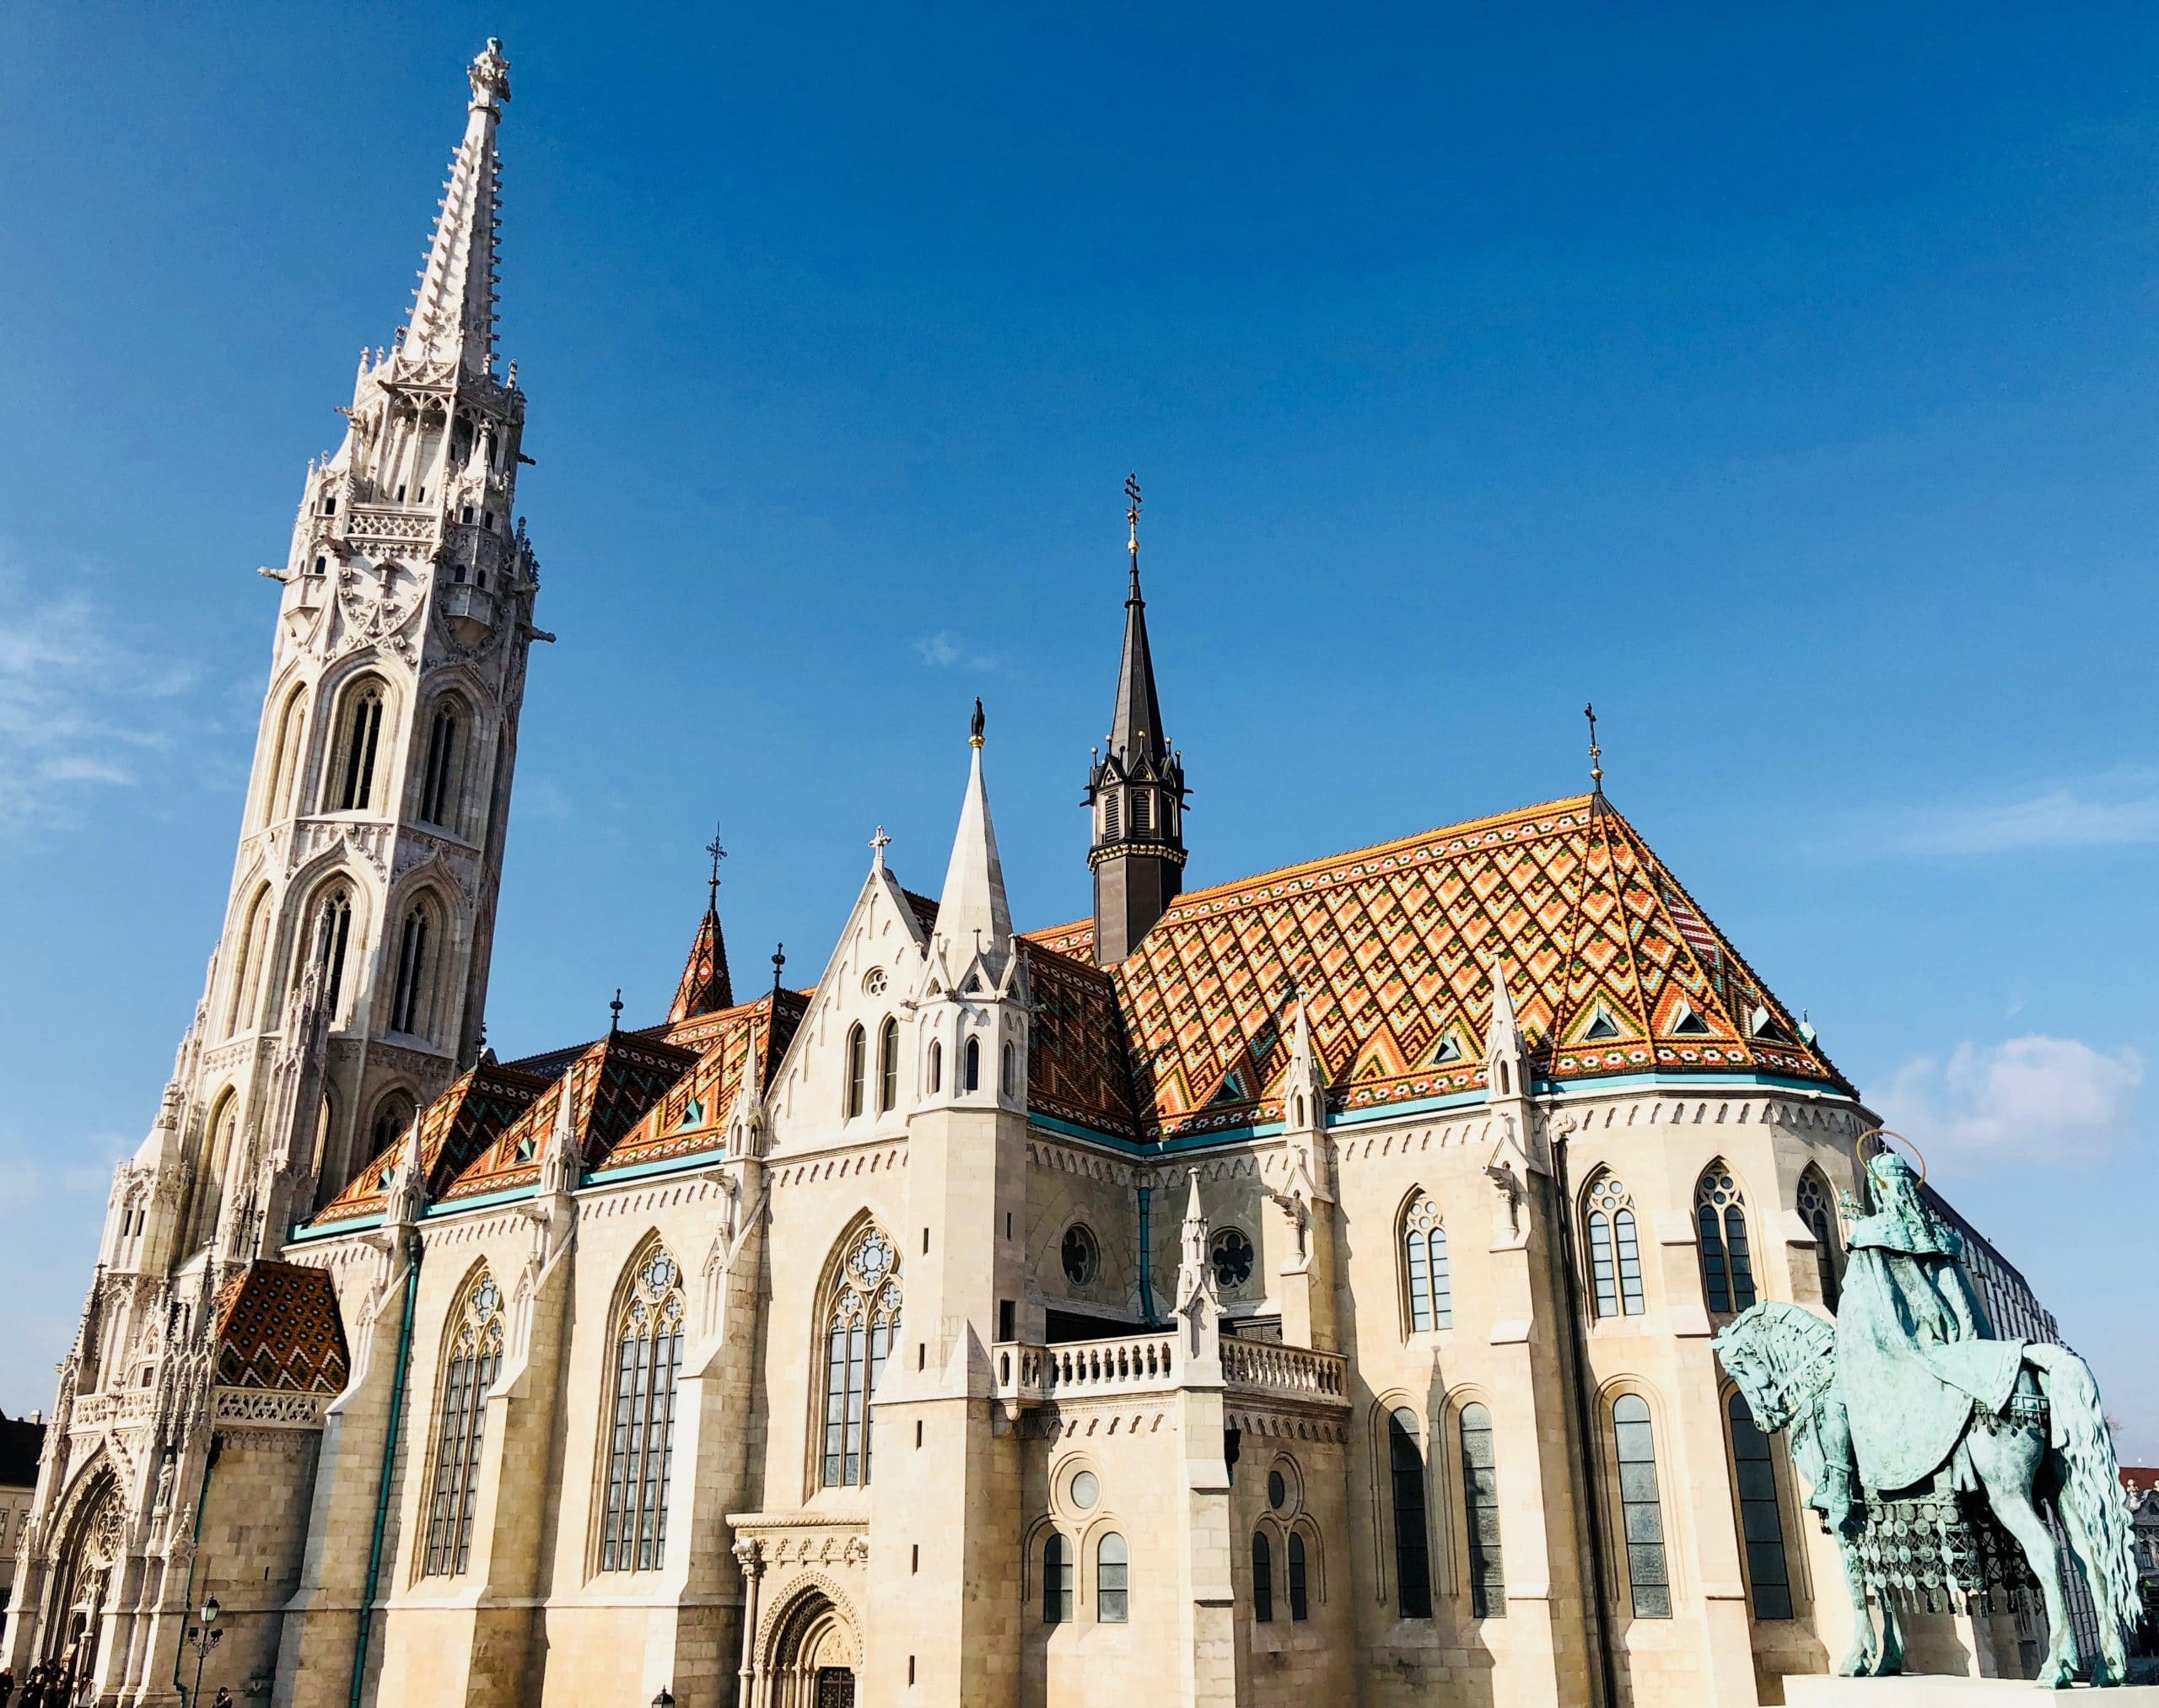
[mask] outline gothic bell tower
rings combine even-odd
[[[1128,956],[1180,892],[1187,855],[1181,827],[1187,791],[1181,757],[1166,739],[1152,665],[1139,568],[1139,488],[1135,477],[1128,479],[1130,568],[1123,644],[1112,717],[1106,747],[1095,752],[1085,798],[1092,812],[1093,835],[1089,859],[1093,876],[1096,962],[1103,967],[1114,965]]]
[[[261,573],[282,585],[269,679],[224,928],[175,1080],[181,1184],[163,1255],[177,1263],[213,1242],[224,1262],[277,1249],[288,1225],[337,1190],[477,1054],[529,646],[538,563],[514,508],[526,398],[496,360],[498,124],[509,94],[509,63],[493,40],[469,67],[470,102],[412,310],[389,350],[362,351],[342,445],[310,466],[286,563]]]

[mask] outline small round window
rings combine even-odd
[[[1251,1278],[1256,1254],[1252,1242],[1243,1231],[1231,1226],[1217,1230],[1211,1241],[1210,1253],[1217,1285],[1225,1290],[1241,1287]]]
[[[880,967],[873,967],[864,973],[862,982],[862,988],[865,994],[874,995],[880,994],[886,990],[887,983],[887,975]]]
[[[1269,1470],[1267,1484],[1269,1508],[1279,1513],[1285,1508],[1288,1501],[1288,1485],[1282,1472],[1278,1468]]]
[[[1099,1501],[1099,1483],[1095,1473],[1082,1469],[1072,1479],[1069,1490],[1070,1504],[1080,1510],[1091,1510]]]
[[[1066,1231],[1062,1242],[1060,1255],[1062,1269],[1069,1282],[1075,1287],[1090,1285],[1100,1273],[1100,1252],[1096,1238],[1084,1223],[1076,1223]]]

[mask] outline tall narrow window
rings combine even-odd
[[[383,692],[378,683],[368,682],[357,686],[349,697],[345,726],[342,771],[336,806],[341,810],[366,810],[371,804],[383,710]]]
[[[1270,1541],[1264,1531],[1256,1531],[1252,1538],[1251,1552],[1252,1614],[1255,1623],[1271,1623],[1273,1618],[1273,1561]]]
[[[1463,1407],[1459,1421],[1473,1612],[1477,1618],[1503,1617],[1506,1612],[1493,1426],[1487,1407],[1473,1403]]]
[[[1815,1253],[1821,1296],[1824,1307],[1833,1313],[1839,1307],[1840,1294],[1841,1253],[1838,1216],[1828,1185],[1812,1167],[1801,1176],[1797,1200],[1801,1218],[1815,1237]]]
[[[1642,1314],[1645,1310],[1637,1222],[1628,1191],[1615,1177],[1606,1173],[1594,1182],[1587,1195],[1586,1231],[1596,1313],[1599,1317]]]
[[[963,1054],[964,1073],[962,1089],[969,1093],[980,1090],[981,1045],[978,1038],[971,1037],[966,1041]]]
[[[1451,1328],[1451,1290],[1446,1236],[1436,1203],[1426,1196],[1415,1202],[1404,1217],[1403,1237],[1404,1278],[1408,1295],[1408,1316],[1413,1333]]]
[[[239,958],[234,968],[225,1031],[229,1037],[255,1024],[255,999],[261,960],[265,952],[271,913],[271,892],[267,885],[258,892],[249,908],[240,941]]]
[[[1640,1619],[1669,1619],[1672,1615],[1670,1581],[1661,1515],[1651,1416],[1648,1404],[1639,1395],[1624,1394],[1614,1400],[1612,1411],[1627,1569],[1633,1614]]]
[[[1063,1533],[1053,1531],[1045,1538],[1042,1553],[1042,1623],[1053,1625],[1071,1621],[1074,1581],[1070,1545]]]
[[[369,1159],[381,1155],[409,1130],[414,1114],[414,1106],[412,1099],[401,1091],[392,1091],[379,1105],[369,1130]]]
[[[460,722],[455,703],[446,702],[439,706],[432,720],[420,808],[421,817],[428,823],[450,825],[455,803],[454,789],[460,752]]]
[[[933,1095],[941,1092],[942,1042],[933,1040],[929,1047],[926,1074],[927,1091]]]
[[[1104,806],[1104,841],[1115,842],[1119,838],[1119,797],[1112,791],[1106,794]]]
[[[1306,1541],[1300,1533],[1292,1533],[1287,1542],[1287,1568],[1289,1618],[1294,1622],[1306,1621],[1309,1616],[1308,1575]]]
[[[878,1064],[878,1107],[880,1112],[891,1112],[896,1105],[899,1071],[899,1032],[896,1018],[888,1016],[881,1025],[879,1036]]]
[[[428,967],[429,922],[425,907],[416,904],[406,914],[401,930],[390,1020],[391,1030],[410,1034],[419,1032],[427,1017],[423,1010],[423,999]]]
[[[898,1331],[902,1299],[896,1248],[880,1230],[870,1227],[857,1237],[835,1281],[826,1321],[826,1381],[823,1411],[822,1484],[829,1488],[866,1485],[870,1473],[870,1400]]]
[[[1098,1623],[1126,1623],[1128,1618],[1128,1555],[1127,1544],[1121,1533],[1112,1532],[1101,1537],[1096,1549],[1096,1617]]]
[[[1728,1168],[1720,1161],[1712,1164],[1697,1183],[1697,1211],[1699,1253],[1707,1307],[1712,1312],[1730,1313],[1749,1309],[1756,1301],[1742,1195]]]
[[[1131,822],[1134,836],[1146,836],[1151,832],[1151,795],[1144,789],[1134,793],[1132,802]]]
[[[666,1511],[671,1479],[674,1402],[683,1339],[683,1301],[678,1266],[664,1249],[654,1248],[636,1273],[616,1324],[614,1396],[600,1560],[602,1571],[649,1571],[664,1564]]]
[[[845,1040],[843,1110],[845,1118],[852,1119],[861,1115],[864,1108],[865,1066],[865,1037],[863,1026],[858,1024],[850,1027]]]
[[[1001,1044],[1000,1087],[1001,1093],[1008,1097],[1016,1094],[1016,1054],[1014,1045],[1009,1041]]]
[[[453,1321],[439,1405],[439,1420],[424,1558],[424,1576],[461,1575],[468,1566],[488,1392],[498,1373],[503,1347],[499,1290],[485,1270],[463,1297]]]
[[[261,811],[261,821],[267,823],[288,816],[291,811],[294,784],[299,772],[304,734],[307,702],[304,690],[296,690],[287,701],[280,719],[272,770]]]
[[[1394,1528],[1397,1610],[1401,1619],[1430,1619],[1432,1609],[1424,1489],[1424,1462],[1417,1438],[1415,1414],[1404,1409],[1392,1413],[1387,1425]]]
[[[318,999],[324,1011],[334,1018],[337,1013],[350,935],[352,912],[350,892],[340,885],[326,894],[317,914],[313,959],[318,973]]]
[[[1745,1398],[1735,1391],[1728,1401],[1731,1441],[1748,1584],[1756,1619],[1769,1620],[1790,1619],[1793,1611],[1774,1460],[1769,1441],[1757,1425]]]

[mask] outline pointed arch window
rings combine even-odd
[[[1629,1194],[1618,1177],[1606,1172],[1593,1182],[1586,1195],[1586,1243],[1589,1253],[1596,1316],[1602,1317],[1643,1315],[1645,1308],[1638,1225]]]
[[[401,928],[390,1019],[391,1030],[409,1034],[420,1032],[428,1021],[423,1000],[429,969],[430,924],[428,911],[423,904],[417,903],[407,912]]]
[[[896,1017],[887,1016],[880,1028],[878,1054],[878,1108],[882,1113],[890,1113],[896,1106],[899,1074],[899,1031]]]
[[[438,1437],[423,1574],[428,1576],[462,1575],[468,1567],[488,1393],[498,1371],[503,1344],[499,1290],[484,1269],[460,1300],[454,1317],[439,1402]]]
[[[261,814],[262,822],[270,822],[290,816],[294,785],[300,768],[307,709],[306,691],[296,688],[285,703],[279,719],[271,773]]]
[[[1742,1194],[1727,1166],[1720,1161],[1705,1171],[1698,1183],[1696,1199],[1699,1257],[1707,1307],[1713,1312],[1731,1314],[1750,1308],[1757,1301]]]
[[[419,814],[426,822],[450,827],[455,819],[456,789],[462,769],[463,725],[457,703],[447,699],[438,706],[431,723]]]
[[[1735,1391],[1728,1397],[1727,1408],[1736,1500],[1749,1592],[1756,1619],[1783,1620],[1794,1617],[1773,1452],[1768,1436],[1759,1429],[1743,1396]]]
[[[1474,1402],[1462,1409],[1459,1424],[1473,1612],[1479,1619],[1503,1617],[1506,1610],[1496,1478],[1494,1434],[1488,1408]]]
[[[342,884],[334,886],[323,897],[317,911],[314,941],[314,963],[318,974],[318,999],[324,1011],[334,1019],[338,1010],[352,924],[352,899],[350,891]]]
[[[1838,1215],[1828,1184],[1817,1170],[1810,1167],[1800,1177],[1797,1202],[1801,1219],[1815,1236],[1815,1254],[1822,1301],[1825,1308],[1833,1313],[1839,1305],[1842,1253]]]
[[[964,1070],[962,1089],[969,1093],[980,1090],[981,1064],[981,1046],[978,1037],[970,1037],[966,1043],[963,1055]]]
[[[1103,1535],[1096,1547],[1096,1619],[1098,1623],[1126,1623],[1128,1619],[1128,1550],[1124,1537],[1113,1531]]]
[[[683,1339],[684,1307],[679,1267],[664,1247],[654,1246],[638,1268],[620,1307],[615,1327],[615,1380],[600,1565],[602,1571],[649,1571],[664,1564],[667,1505],[670,1486],[674,1404]]]
[[[940,1041],[933,1040],[929,1047],[926,1078],[928,1092],[934,1095],[941,1092],[942,1048]]]
[[[410,1129],[415,1113],[414,1101],[402,1091],[393,1091],[385,1096],[379,1106],[369,1129],[369,1159],[380,1156]]]
[[[356,684],[347,695],[336,801],[337,810],[365,811],[372,803],[384,708],[384,692],[379,682],[369,681]]]
[[[1398,1617],[1404,1619],[1429,1619],[1433,1615],[1424,1485],[1424,1459],[1418,1440],[1416,1415],[1404,1408],[1391,1413],[1387,1426]]]
[[[1306,1546],[1304,1536],[1294,1531],[1289,1537],[1286,1548],[1289,1609],[1291,1622],[1301,1622],[1307,1619],[1309,1610]]]
[[[1403,1274],[1408,1296],[1409,1324],[1413,1334],[1452,1328],[1451,1274],[1446,1236],[1435,1201],[1423,1195],[1405,1213],[1403,1237]]]
[[[1009,1097],[1016,1094],[1016,1053],[1013,1044],[1008,1041],[1000,1045],[1000,1090],[1002,1094]]]
[[[868,1484],[870,1460],[869,1402],[898,1332],[903,1297],[896,1249],[881,1230],[871,1226],[858,1235],[836,1277],[826,1314],[826,1377],[823,1411],[822,1486],[853,1487]]]
[[[864,1027],[858,1022],[850,1027],[845,1040],[843,1113],[844,1118],[853,1119],[864,1112],[866,1043]]]
[[[1640,1619],[1672,1618],[1670,1578],[1662,1520],[1651,1414],[1646,1401],[1638,1394],[1622,1394],[1614,1400],[1611,1413],[1618,1478],[1623,1543],[1633,1614]]]
[[[257,892],[248,910],[240,940],[239,958],[234,970],[224,1032],[229,1037],[255,1024],[254,1004],[261,964],[265,951],[271,913],[271,891],[266,884]]]
[[[1044,1541],[1042,1554],[1042,1620],[1045,1624],[1054,1625],[1071,1621],[1074,1581],[1073,1562],[1069,1542],[1061,1533],[1052,1531]]]
[[[1273,1617],[1273,1559],[1271,1544],[1264,1530],[1253,1533],[1251,1547],[1252,1616],[1255,1623],[1272,1623]]]

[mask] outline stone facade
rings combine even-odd
[[[1138,576],[1138,492],[1115,724],[1090,772],[1095,920],[1015,932],[992,822],[979,707],[949,865],[935,899],[902,888],[878,838],[851,913],[814,986],[735,1001],[713,905],[665,1023],[506,1064],[479,1037],[536,572],[511,511],[524,396],[493,371],[493,140],[509,67],[490,45],[412,321],[395,352],[363,360],[346,445],[310,472],[282,594],[272,681],[228,926],[156,1128],[116,1180],[103,1250],[43,1455],[3,1654],[67,1662],[100,1703],[173,1703],[193,1685],[186,1634],[213,1594],[224,1633],[202,1681],[287,1708],[649,1702],[665,1689],[686,1708],[1186,1704],[1733,1704],[1781,1701],[1786,1676],[1824,1671],[1847,1637],[1839,1567],[1776,1447],[1738,1416],[1709,1337],[1757,1296],[1834,1311],[1843,1193],[1857,1191],[1876,1123],[1852,1088],[1601,791],[1203,891],[1182,892],[1184,761],[1165,737]],[[1950,1664],[1994,1668],[2011,1636],[1945,1615],[1920,1634]],[[2052,1331],[2013,1269],[1979,1247],[2004,1319]]]

